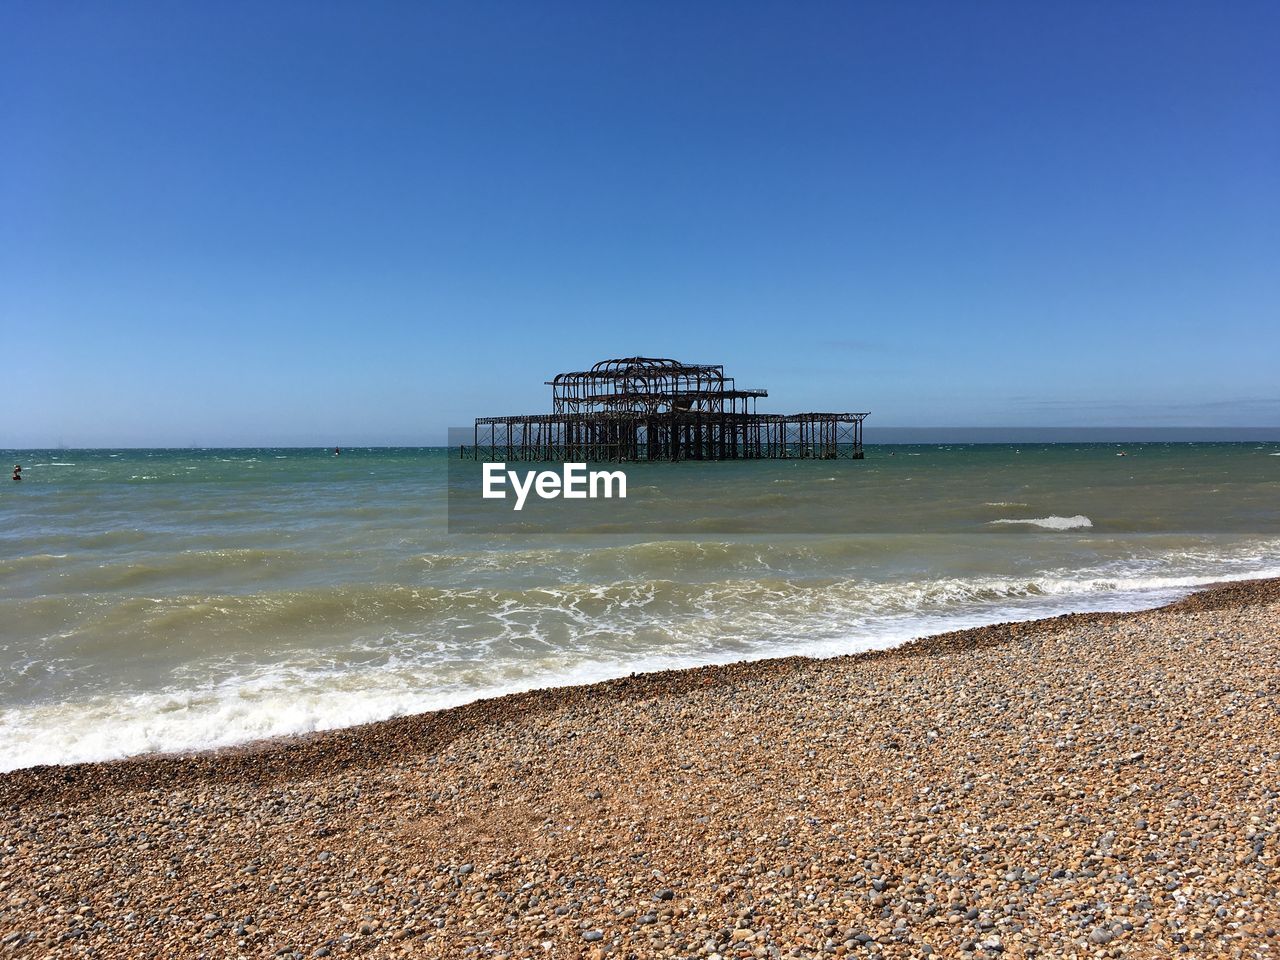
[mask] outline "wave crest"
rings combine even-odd
[[[1037,518],[1020,518],[998,519],[989,522],[993,524],[1001,525],[1020,524],[1027,524],[1046,529],[1057,530],[1066,530],[1088,528],[1093,526],[1091,519],[1083,515],[1077,515],[1070,517],[1052,515],[1047,517]]]

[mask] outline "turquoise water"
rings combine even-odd
[[[8,451],[0,454],[23,464],[24,482],[0,487],[0,769],[229,744],[257,737],[347,725],[509,691],[669,667],[798,653],[828,655],[884,646],[941,629],[1083,609],[1126,609],[1158,603],[1212,580],[1280,573],[1280,444],[923,445],[868,448],[866,461],[648,465],[627,467],[640,534],[609,516],[561,532],[530,513],[528,534],[448,533],[447,453],[440,449],[248,450]]]

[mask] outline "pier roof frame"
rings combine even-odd
[[[553,403],[551,413],[476,418],[472,455],[497,454],[519,459],[553,459],[573,453],[609,459],[653,459],[862,458],[862,412],[823,412],[792,414],[757,413],[755,404],[768,390],[739,388],[721,364],[694,364],[669,358],[636,356],[600,360],[587,370],[560,373],[544,383],[552,387]],[[482,442],[481,428],[488,434],[488,444]]]

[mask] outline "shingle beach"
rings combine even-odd
[[[1280,955],[1280,580],[1215,586],[1167,608],[1132,614],[1087,614],[945,634],[886,651],[829,660],[785,659],[648,675],[589,686],[530,692],[436,713],[221,752],[14,771],[0,778],[0,956],[173,957],[367,956],[597,958],[728,957],[1263,957]]]

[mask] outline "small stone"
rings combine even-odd
[[[604,935],[602,930],[591,930],[583,932],[582,936],[583,940],[589,942],[596,942],[602,940]]]

